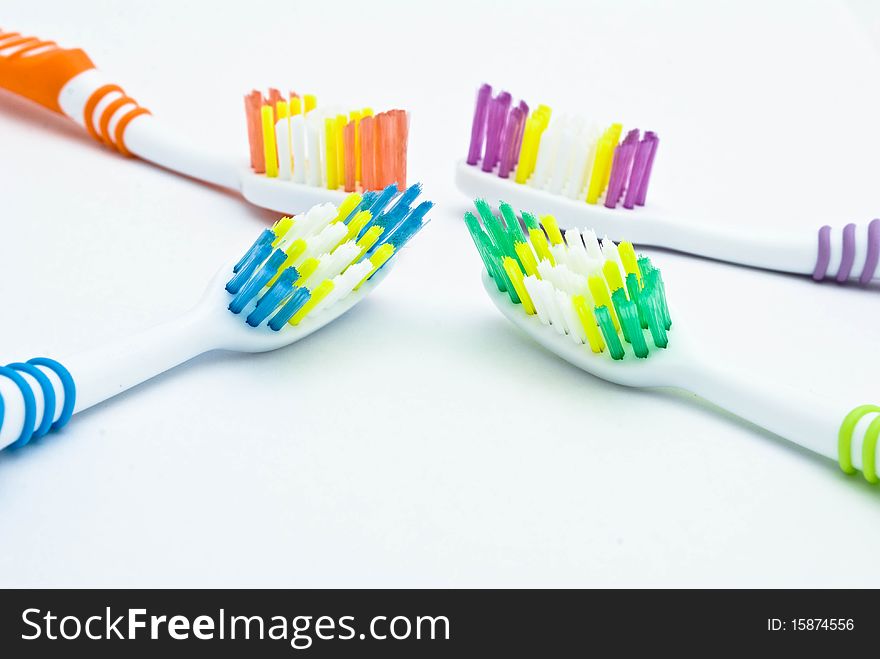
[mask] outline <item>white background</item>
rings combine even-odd
[[[0,26],[78,46],[146,107],[194,136],[246,157],[242,93],[271,85],[317,93],[319,101],[406,107],[412,112],[410,171],[437,203],[430,225],[411,245],[381,288],[356,310],[300,345],[262,356],[205,356],[74,418],[66,430],[20,451],[0,453],[0,584],[7,586],[636,586],[880,586],[880,488],[685,394],[626,390],[594,379],[525,340],[493,308],[479,284],[479,262],[460,219],[469,202],[452,185],[453,162],[466,152],[475,89],[486,80],[534,103],[655,130],[662,136],[651,199],[711,222],[732,222],[753,233],[775,224],[813,233],[823,223],[866,222],[880,213],[879,59],[870,39],[880,31],[869,3],[759,2],[534,2],[82,2],[3,0]],[[52,114],[0,94],[0,364],[42,355],[61,356],[140,329],[187,309],[219,264],[241,251],[275,216],[230,195],[110,153]],[[851,403],[878,402],[880,293],[648,250],[663,269],[673,309],[688,317],[709,358]]]

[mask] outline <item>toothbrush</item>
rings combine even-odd
[[[660,140],[653,131],[629,130],[621,141],[622,126],[615,123],[601,131],[579,118],[565,117],[551,122],[551,109],[543,105],[531,112],[524,101],[514,106],[510,93],[502,92],[493,98],[491,85],[483,85],[478,91],[468,156],[456,166],[456,185],[470,197],[505,199],[518,207],[530,207],[556,216],[563,227],[588,227],[617,241],[624,237],[637,244],[657,246],[757,268],[810,275],[817,281],[830,277],[841,283],[856,280],[861,284],[880,281],[880,218],[865,225],[848,224],[841,229],[823,225],[815,234],[766,229],[752,234],[731,226],[688,221],[647,203],[648,187]]]
[[[847,474],[860,470],[870,483],[878,482],[877,440],[880,435],[880,406],[862,405],[854,408],[832,398],[806,393],[704,358],[680,321],[673,327],[661,273],[646,256],[637,257],[631,242],[598,241],[595,231],[572,229],[561,231],[553,215],[542,216],[539,222],[532,213],[522,212],[524,232],[511,205],[501,202],[499,219],[484,200],[475,201],[477,214],[466,212],[465,222],[484,264],[483,284],[494,304],[515,325],[542,346],[585,371],[610,382],[633,387],[673,387],[693,393],[753,423],[825,457],[836,460]]]
[[[397,109],[374,116],[369,108],[352,112],[349,119],[339,112],[320,110],[313,95],[283,97],[274,89],[265,100],[258,91],[247,95],[245,104],[251,148],[251,167],[197,146],[153,116],[100,71],[81,49],[63,49],[53,42],[0,30],[0,88],[24,97],[72,120],[96,140],[126,156],[135,156],[169,170],[240,193],[250,203],[279,212],[296,213],[323,202],[341,203],[349,191],[383,188],[394,181],[405,189],[408,119],[406,113]],[[363,178],[347,179],[348,169]],[[254,111],[259,122],[258,133],[254,133]]]
[[[349,195],[338,208],[330,203],[318,205],[298,216],[281,218],[271,229],[265,229],[240,260],[224,265],[213,278],[198,306],[183,316],[132,337],[110,343],[62,361],[40,358],[0,367],[0,448],[21,446],[65,425],[70,417],[198,355],[215,349],[261,353],[297,342],[342,315],[369,294],[389,270],[386,265],[425,224],[432,202],[415,203],[422,187],[417,183],[400,195],[393,184],[381,192]]]

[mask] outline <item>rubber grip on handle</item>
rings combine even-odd
[[[20,407],[23,402],[23,409],[18,409],[19,414],[14,414],[20,421],[22,430],[14,441],[9,444],[9,448],[19,448],[51,431],[61,429],[72,416],[76,400],[76,385],[69,371],[57,361],[47,358],[34,358],[25,363],[13,363],[0,367],[0,378],[5,378],[14,384],[21,396],[21,400],[5,400],[0,394],[0,432],[2,432],[4,421],[15,404]],[[50,370],[57,377],[61,384],[61,390],[56,392],[55,386],[47,375]],[[37,405],[38,395],[41,405]]]
[[[80,49],[63,49],[50,42],[42,41],[34,37],[26,37],[14,32],[0,32],[0,51],[9,49],[10,55],[0,55],[0,87],[36,102],[57,113],[63,113],[59,103],[59,93],[67,82],[77,75],[87,70],[95,68],[93,62],[85,52]],[[31,55],[31,52],[45,47],[46,49]]]
[[[852,452],[856,427],[863,418],[871,415],[870,422],[864,430],[861,445],[861,459],[863,475],[868,482],[875,484],[879,482],[876,457],[878,440],[880,436],[880,406],[874,405],[862,405],[853,409],[845,418],[841,425],[838,437],[838,443],[839,465],[846,474],[854,474],[857,470],[853,463]]]

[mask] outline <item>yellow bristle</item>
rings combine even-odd
[[[627,275],[631,274],[635,274],[640,284],[641,282],[641,273],[638,267],[637,258],[632,243],[624,241],[618,244],[618,251],[626,273]]]
[[[514,245],[515,251],[520,260],[525,271],[526,275],[533,276],[540,278],[540,276],[537,270],[537,263],[533,252],[529,245],[523,242],[519,242]]]
[[[529,164],[532,159],[532,155],[537,137],[538,129],[538,123],[534,117],[530,116],[526,121],[523,138],[520,151],[520,157],[517,166],[515,176],[515,182],[519,184],[525,184],[531,174]]]
[[[596,307],[603,306],[607,308],[612,319],[616,330],[620,329],[619,322],[607,288],[605,280],[600,275],[591,275],[588,279],[588,286]]]
[[[345,115],[338,115],[335,120],[337,164],[337,171],[340,184],[344,183],[345,171],[345,148],[344,131],[347,121]]]
[[[273,248],[277,246],[287,233],[295,221],[290,216],[284,216],[273,224],[272,230],[276,237],[272,244]]]
[[[315,109],[317,105],[317,100],[315,95],[307,94],[303,96],[304,112],[307,113]]]
[[[280,100],[276,102],[276,106],[275,110],[276,114],[276,121],[285,118],[289,117],[289,106],[287,101]]]
[[[614,122],[607,132],[610,145],[610,156],[607,163],[604,174],[604,180],[602,186],[603,191],[609,185],[614,153],[614,152],[619,142],[622,131],[622,124]]]
[[[550,215],[545,215],[540,218],[540,221],[546,231],[550,244],[555,245],[563,244],[564,240],[554,216]]]
[[[586,202],[590,204],[596,204],[600,196],[604,190],[605,173],[606,167],[610,167],[610,161],[613,157],[613,149],[606,133],[599,140],[596,147],[596,151],[589,181]]]
[[[297,269],[300,275],[295,284],[295,286],[302,286],[316,270],[319,264],[319,259],[312,257],[304,260],[301,265]]]
[[[292,325],[298,325],[307,314],[333,290],[334,285],[332,280],[325,280],[311,291],[311,296],[305,304],[292,316],[288,322]]]
[[[549,248],[546,236],[541,229],[536,228],[528,230],[531,243],[534,249],[539,261],[546,260],[550,262],[550,264],[555,266],[555,260]]]
[[[327,188],[331,190],[336,190],[339,186],[337,164],[335,119],[325,118],[325,158],[326,170]]]
[[[337,216],[333,219],[331,223],[336,223],[345,220],[358,205],[362,201],[362,196],[357,193],[350,193],[339,206]]]
[[[362,113],[359,111],[352,111],[350,114],[350,120],[354,122],[355,126],[354,130],[355,134],[354,142],[355,146],[355,179],[358,183],[361,179],[361,156],[360,133],[360,121],[362,117]]]
[[[365,117],[369,117],[373,116],[373,109],[369,107],[366,107],[361,110],[361,114],[362,118]]]
[[[585,298],[581,295],[574,295],[572,299],[573,306],[586,334],[591,350],[595,353],[599,353],[603,351],[605,347],[604,341],[592,311],[587,304]]]
[[[302,98],[298,97],[292,97],[289,102],[289,106],[290,116],[295,116],[301,114],[303,110],[302,103]]]
[[[371,219],[371,215],[370,211],[359,211],[348,224],[348,232],[343,242],[354,239],[356,238]]]
[[[547,128],[552,111],[548,106],[542,104],[527,118],[520,153],[520,157],[516,168],[515,179],[516,183],[526,183],[533,172],[536,164],[542,133]]]
[[[612,293],[617,290],[623,287],[623,281],[621,275],[620,270],[616,261],[607,260],[602,267],[603,274],[608,284],[609,288]]]
[[[384,231],[383,227],[376,225],[369,228],[359,240],[357,240],[356,244],[361,250],[359,255],[354,261],[356,262],[360,260],[378,240]]]
[[[261,109],[261,115],[263,138],[263,144],[266,174],[267,177],[278,177],[278,167],[273,112],[271,105],[263,105]]]
[[[535,309],[527,290],[524,284],[522,271],[516,261],[510,257],[503,258],[503,266],[513,286],[515,291],[521,302],[525,311],[529,315],[535,314]]]
[[[375,250],[369,258],[369,260],[373,266],[372,270],[354,287],[354,290],[358,290],[382,265],[390,259],[394,252],[394,246],[389,243],[385,243]]]

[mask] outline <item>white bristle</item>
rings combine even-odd
[[[602,254],[605,260],[613,261],[622,267],[622,263],[617,246],[617,245],[606,236],[602,241]]]
[[[290,134],[288,118],[285,117],[278,120],[275,125],[275,131],[278,159],[278,178],[286,180],[290,179],[292,174],[291,157],[291,149]]]
[[[542,324],[548,325],[550,321],[543,298],[543,290],[542,286],[543,282],[533,275],[524,277],[524,285],[535,307],[537,316]]]
[[[293,151],[292,155],[293,161],[293,171],[292,180],[297,183],[306,183],[307,164],[306,155],[306,134],[304,120],[304,115],[299,114],[289,118],[290,133]]]
[[[333,280],[334,288],[316,307],[313,312],[329,307],[348,296],[359,282],[368,275],[372,268],[372,263],[366,259],[350,267],[343,273],[334,277]]]
[[[600,261],[604,258],[595,231],[591,229],[586,229],[583,233],[583,241],[588,255],[592,260]]]
[[[307,246],[302,259],[315,258],[321,255],[328,252],[340,242],[345,236],[347,232],[347,226],[341,222],[331,224],[327,225],[317,234],[307,239]]]
[[[541,283],[546,287],[542,294],[545,303],[551,324],[560,335],[564,335],[566,332],[564,320],[561,309],[559,307],[556,292],[551,282],[545,281]]]
[[[579,320],[574,309],[571,297],[568,293],[561,291],[557,291],[557,301],[563,315],[568,333],[573,342],[577,344],[582,344],[586,338]]]
[[[353,241],[348,241],[335,249],[332,253],[322,255],[318,266],[313,274],[314,280],[312,281],[318,282],[336,277],[360,254],[360,250]]]
[[[303,215],[297,216],[296,221],[290,230],[291,240],[295,240],[299,238],[307,239],[315,234],[320,232],[330,221],[336,217],[338,210],[332,203],[325,203],[313,207]]]
[[[307,137],[308,161],[306,171],[306,181],[309,186],[317,186],[321,185],[321,172],[324,168],[321,165],[321,148],[320,135],[324,132],[319,129],[316,117],[312,117],[314,111],[308,114],[309,119],[305,121]]]

